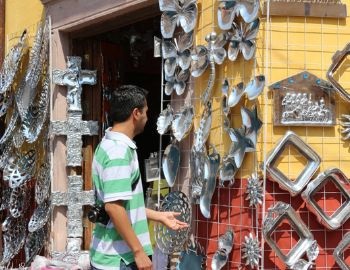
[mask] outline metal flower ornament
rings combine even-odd
[[[207,104],[211,96],[212,90],[214,85],[215,77],[215,64],[222,64],[225,59],[227,54],[225,49],[223,48],[226,43],[226,34],[222,33],[221,32],[218,36],[214,31],[206,36],[207,46],[200,45],[196,47],[192,53],[191,72],[192,77],[199,77],[204,73],[208,66],[210,66],[210,73],[207,87],[204,91],[202,96],[202,100],[203,104]]]
[[[250,23],[257,17],[260,5],[258,0],[248,1],[250,0],[231,0],[225,1],[219,0],[218,13],[218,23],[220,28],[224,30],[229,30],[236,16],[240,15],[246,23]]]
[[[189,78],[190,74],[189,70],[183,70],[177,67],[174,76],[165,76],[166,83],[165,86],[165,93],[166,95],[170,95],[175,91],[177,95],[182,95],[184,92],[186,88],[186,83]]]
[[[249,265],[251,269],[258,268],[259,268],[259,261],[261,257],[261,253],[259,240],[257,238],[253,237],[252,233],[249,233],[249,236],[245,236],[245,239],[243,244],[242,253],[243,251],[242,259],[245,259],[245,265]]]
[[[159,8],[163,13],[161,16],[161,33],[164,38],[172,38],[176,27],[181,26],[185,33],[189,33],[191,31],[195,28],[198,10],[197,7],[197,0],[159,0]]]

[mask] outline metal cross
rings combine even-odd
[[[83,211],[82,207],[85,205],[93,205],[95,201],[94,192],[93,190],[85,191],[83,189],[83,180],[81,176],[76,175],[72,176],[68,176],[68,192],[52,192],[52,205],[57,206],[67,206],[67,227],[67,237],[83,237],[83,221],[82,219],[83,215]]]
[[[92,85],[96,85],[96,71],[86,70],[81,70],[81,64],[82,60],[81,57],[73,56],[67,56],[67,70],[53,70],[53,83],[63,86],[67,86],[68,89],[67,96],[68,112],[82,112],[81,103],[82,84]]]
[[[64,269],[71,269],[72,265],[76,265],[80,262],[78,261],[84,262],[89,261],[89,251],[82,251],[81,249],[82,239],[80,238],[67,238],[67,243],[66,250],[65,252],[53,251],[51,253],[52,260],[53,259],[61,262],[67,263],[67,265],[63,265],[63,263],[62,263],[61,267],[65,266],[66,268]]]
[[[66,135],[67,137],[66,147],[67,155],[67,166],[81,166],[82,160],[82,136],[85,135],[98,135],[98,121],[82,121],[82,117],[81,113],[68,113],[68,119],[65,121],[51,121],[51,134],[60,135]]]

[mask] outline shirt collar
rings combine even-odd
[[[105,132],[105,138],[108,139],[117,141],[121,141],[127,144],[130,148],[135,149],[137,149],[137,147],[134,141],[132,140],[126,135],[122,133],[113,131],[109,127]]]

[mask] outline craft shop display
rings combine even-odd
[[[335,260],[339,267],[343,270],[349,270],[349,266],[345,260],[344,256],[344,252],[349,248],[350,244],[350,232],[347,232],[343,237],[343,239],[342,239],[334,250],[333,252],[333,256]]]
[[[301,192],[303,188],[307,185],[309,181],[320,165],[321,159],[317,153],[297,135],[291,131],[287,131],[284,137],[280,139],[273,149],[271,150],[266,159],[265,164],[266,171],[272,181],[274,181],[279,184],[280,188],[285,190],[289,192],[291,196],[295,196]],[[279,159],[281,155],[288,146],[294,147],[307,161],[303,170],[295,179],[290,179],[284,174],[276,167],[276,163]]]
[[[226,264],[228,260],[228,257],[232,250],[233,246],[234,237],[234,233],[232,228],[228,228],[225,234],[219,237],[218,244],[218,248],[213,257],[211,265],[212,270],[219,270],[223,268]]]
[[[317,257],[319,252],[317,242],[307,227],[302,220],[290,205],[282,202],[278,202],[269,209],[263,224],[263,232],[264,238],[267,243],[281,260],[291,269],[309,269],[313,262]],[[298,234],[299,238],[298,244],[294,245],[287,254],[282,251],[273,238],[273,233],[284,221],[288,221],[293,230]],[[306,254],[308,261],[304,260],[303,257]]]
[[[259,240],[251,234],[250,232],[248,237],[247,234],[244,238],[243,246],[242,251],[242,259],[245,259],[245,265],[250,267],[250,269],[255,269],[255,268],[259,269],[259,262],[261,258],[261,250]]]
[[[157,223],[154,228],[155,232],[155,239],[158,247],[163,253],[168,254],[174,253],[182,250],[183,246],[188,239],[190,227],[184,228],[180,230],[176,231],[169,229],[165,226],[159,223]],[[192,212],[190,203],[186,195],[179,191],[172,191],[165,196],[160,206],[159,211],[168,211],[179,212],[180,214],[177,219],[191,225],[191,218]]]
[[[269,90],[273,90],[274,108],[274,125],[301,126],[331,126],[335,125],[335,89],[329,82],[325,81],[306,71],[305,71],[275,83],[269,86]]]
[[[307,188],[303,191],[302,196],[306,203],[307,208],[316,215],[318,221],[329,229],[334,230],[339,228],[347,221],[350,216],[350,184],[349,180],[341,170],[337,168],[330,168],[321,173],[312,181],[308,184]],[[319,204],[316,200],[315,197],[318,192],[322,192],[321,190],[330,182],[334,184],[339,192],[343,198],[339,207],[334,213],[327,213]]]

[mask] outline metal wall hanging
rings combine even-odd
[[[169,254],[180,251],[182,250],[183,246],[188,239],[190,227],[184,228],[180,230],[176,231],[169,229],[163,225],[158,222],[155,226],[155,238],[157,245],[162,252],[166,254]],[[163,200],[160,206],[160,211],[169,211],[180,212],[180,214],[177,218],[182,221],[188,224],[191,224],[191,206],[189,201],[185,194],[179,191],[173,191],[166,195]]]
[[[25,249],[25,261],[26,265],[29,265],[33,260],[36,255],[39,254],[45,243],[46,231],[42,228],[34,232],[28,234],[26,238],[24,251]]]
[[[82,112],[81,101],[82,85],[86,84],[89,85],[96,85],[96,71],[86,70],[82,70],[81,67],[82,60],[81,57],[73,56],[67,56],[67,70],[53,70],[53,83],[63,86],[67,86],[68,91],[67,94],[67,98],[68,112]]]
[[[50,167],[48,162],[46,162],[40,166],[38,174],[36,179],[35,186],[35,200],[37,204],[40,204],[49,197],[51,188],[50,173]]]
[[[305,190],[302,194],[303,199],[306,201],[306,205],[308,209],[316,215],[318,221],[329,229],[333,230],[337,229],[343,225],[347,221],[350,216],[350,194],[349,190],[350,184],[349,179],[345,176],[343,172],[337,168],[331,168],[318,175],[314,180],[310,182]],[[339,208],[331,214],[329,214],[322,209],[314,197],[320,190],[326,186],[330,181],[336,186],[344,200],[342,200]]]
[[[222,164],[219,170],[219,185],[222,187],[224,187],[224,182],[229,182],[229,186],[231,187],[234,183],[235,182],[235,178],[234,177],[238,170],[238,169],[233,159],[228,157],[224,157],[222,160]]]
[[[166,109],[163,110],[160,114],[157,120],[157,130],[160,135],[164,135],[169,129],[173,120],[174,114],[172,107],[168,104]]]
[[[259,130],[260,130],[263,123],[262,122],[258,117],[257,106],[255,105],[252,110],[247,109],[249,108],[243,107],[241,109],[242,122],[246,129],[246,137],[250,139],[254,146],[253,152],[255,150],[257,143],[257,138]]]
[[[275,83],[269,86],[269,90],[274,90],[274,125],[299,126],[330,126],[335,125],[335,97],[334,93],[335,88],[327,82],[306,71],[305,71]]]
[[[269,209],[263,225],[263,234],[265,240],[277,255],[286,265],[292,269],[309,269],[313,262],[317,257],[319,252],[317,243],[312,234],[301,219],[290,205],[282,202],[277,202],[274,206]],[[293,246],[286,255],[279,247],[273,238],[273,232],[282,224],[284,220],[288,221],[290,225],[300,238],[297,244]],[[301,258],[306,254],[307,255],[308,261]]]
[[[321,159],[315,151],[308,145],[297,135],[291,131],[287,131],[284,137],[277,143],[275,147],[268,155],[265,162],[266,170],[270,177],[270,179],[278,183],[281,189],[287,190],[292,196],[298,195],[307,184],[320,165]],[[307,160],[307,164],[301,173],[297,176],[295,180],[290,179],[279,170],[276,166],[276,162],[284,151],[287,146],[292,146]]]
[[[178,171],[180,167],[180,156],[181,158],[180,150],[179,146],[178,146],[175,141],[167,146],[164,152],[162,160],[162,170],[169,187],[173,187],[177,176]]]
[[[335,260],[339,267],[343,270],[348,270],[350,269],[350,265],[348,265],[344,258],[344,253],[348,248],[350,244],[350,232],[349,232],[345,234],[343,238],[333,252],[333,256]]]
[[[174,118],[172,122],[172,131],[174,136],[179,142],[188,135],[192,127],[194,115],[194,110],[193,106],[189,105],[186,105],[181,108],[179,112],[175,113]]]
[[[51,134],[56,135],[63,135],[67,136],[66,146],[67,158],[67,166],[81,166],[82,162],[82,136],[87,135],[91,136],[94,135],[98,135],[98,121],[82,121],[82,117],[81,113],[72,113],[72,112],[68,114],[68,119],[65,121],[51,121]]]
[[[190,156],[190,163],[192,180],[191,183],[191,196],[195,203],[199,203],[199,198],[202,192],[203,184],[209,177],[209,173],[211,173],[207,170],[209,167],[209,160],[205,148],[200,151],[196,151],[192,148]]]
[[[228,260],[228,257],[233,247],[234,233],[232,229],[233,228],[228,228],[228,229],[225,234],[219,237],[218,244],[218,248],[213,257],[211,265],[212,270],[218,270],[222,269],[223,266],[225,266]]]
[[[83,220],[82,222],[83,215],[83,211],[82,207],[85,205],[92,205],[95,203],[94,190],[83,191],[83,180],[81,176],[76,175],[72,176],[68,176],[68,189],[66,193],[56,191],[52,192],[52,206],[67,206],[67,237],[83,237]]]
[[[259,269],[259,261],[261,257],[261,253],[260,244],[258,238],[254,237],[253,237],[252,233],[249,233],[249,236],[245,236],[244,243],[243,241],[242,255],[242,259],[245,259],[245,265],[250,267],[250,269],[255,269],[255,268]]]
[[[28,224],[28,231],[30,232],[34,232],[44,227],[47,222],[49,219],[51,212],[51,206],[50,201],[46,200],[39,205],[37,207],[32,215]]]
[[[229,47],[227,52],[229,60],[234,61],[237,59],[239,53],[241,52],[245,60],[249,60],[253,58],[256,50],[256,39],[259,29],[260,21],[258,18],[248,24],[242,23],[238,24],[234,22],[232,24],[232,32],[228,32]]]
[[[211,108],[212,104],[210,100],[204,108],[199,125],[198,129],[195,131],[194,136],[194,144],[193,146],[195,151],[200,151],[204,146],[209,136],[210,131],[212,124],[212,112]]]
[[[161,33],[164,38],[172,38],[176,27],[181,26],[183,30],[187,33],[193,30],[196,24],[198,10],[197,9],[197,0],[159,0],[159,7],[162,12],[161,21]]]
[[[224,33],[216,34],[214,31],[205,37],[207,44],[206,46],[200,45],[195,48],[192,53],[191,72],[192,77],[198,77],[202,75],[209,65],[210,67],[210,72],[207,86],[202,95],[201,99],[203,104],[206,105],[211,98],[213,88],[215,80],[215,64],[222,64],[226,57],[226,51],[223,47],[225,46],[226,42],[226,36]]]
[[[253,20],[257,18],[259,9],[260,8],[260,4],[258,0],[248,1],[247,0],[239,2],[235,0],[229,0],[225,1],[219,0],[218,12],[217,16],[218,18],[218,23],[219,27],[223,30],[229,30],[232,26],[233,21],[238,14],[242,17],[245,22],[248,23],[252,22]]]
[[[178,262],[176,266],[176,270],[187,270],[189,269],[194,270],[198,270],[207,269],[205,268],[206,258],[206,253],[205,253],[203,248],[198,242],[193,240],[188,247],[186,247],[184,251],[181,251],[180,257]]]
[[[51,253],[51,257],[52,259],[60,262],[59,265],[64,267],[68,267],[69,270],[73,265],[78,265],[79,262],[85,262],[89,261],[89,251],[81,251],[82,242],[82,238],[67,238],[67,244],[65,250],[65,252],[52,251]],[[61,263],[63,262],[71,264],[72,265],[68,266]]]
[[[17,218],[22,217],[25,211],[25,210],[29,208],[29,204],[26,202],[30,199],[30,195],[28,192],[28,188],[24,185],[19,186],[21,187],[14,188],[12,189],[10,198],[9,207],[9,211],[12,217]]]
[[[177,95],[182,95],[184,92],[186,88],[186,83],[189,78],[190,74],[190,72],[187,68],[187,70],[183,70],[178,67],[176,67],[174,76],[169,76],[171,77],[165,76],[166,83],[165,86],[165,90],[164,90],[166,95],[170,95],[175,91]]]
[[[264,192],[262,187],[262,183],[263,183],[259,178],[257,173],[253,173],[251,177],[248,178],[248,181],[246,191],[245,193],[247,194],[246,199],[247,200],[249,200],[249,207],[253,207],[257,208],[259,204],[261,205],[263,201],[264,196]]]

